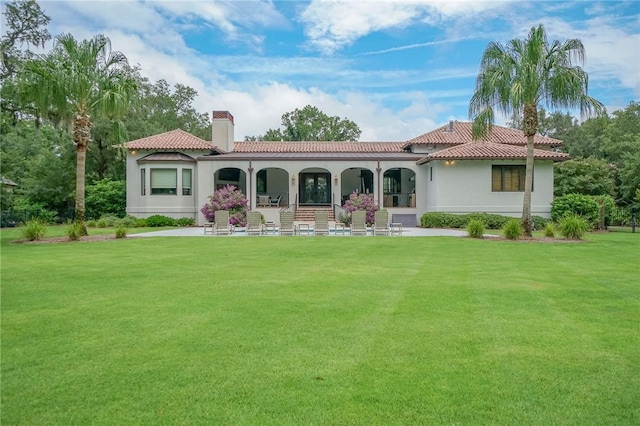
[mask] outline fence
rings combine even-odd
[[[0,227],[14,227],[33,219],[37,218],[49,223],[63,223],[74,218],[74,210],[70,209],[63,213],[42,209],[13,209],[0,212]]]

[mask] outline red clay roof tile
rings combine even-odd
[[[419,160],[417,164],[422,164],[434,160],[449,160],[490,159],[500,159],[511,160],[515,159],[522,160],[526,159],[527,151],[526,147],[510,145],[502,143],[486,142],[476,141],[444,149],[433,153]],[[543,160],[564,161],[570,158],[568,154],[546,150],[534,149],[534,158],[537,160]]]
[[[375,152],[379,153],[386,152],[404,152],[403,148],[404,142],[335,142],[315,141],[293,142],[244,141],[234,143],[234,152],[246,152],[263,153],[267,152],[290,153],[356,153]]]
[[[215,150],[220,152],[224,152],[211,143],[180,129],[171,131],[135,140],[129,142],[124,145],[126,149],[151,150]]]
[[[416,137],[407,141],[405,148],[414,145],[458,145],[473,142],[472,133],[472,123],[453,121],[453,131],[450,130],[450,123],[441,127]],[[491,133],[486,136],[483,140],[489,142],[513,145],[526,145],[526,139],[521,130],[498,126],[493,126]],[[560,140],[539,135],[534,135],[534,145],[539,146],[558,146],[562,144]]]

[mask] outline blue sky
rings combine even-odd
[[[311,104],[330,114],[350,118],[363,130],[361,140],[405,140],[430,130],[452,119],[468,120],[468,103],[473,91],[480,58],[488,43],[525,37],[532,26],[543,23],[551,39],[581,38],[588,53],[585,68],[590,77],[590,94],[605,104],[610,112],[640,98],[640,1],[472,1],[308,1],[246,1],[219,2],[207,1],[59,1],[39,0],[40,5],[51,18],[50,30],[53,35],[69,31],[78,38],[88,38],[101,32],[111,38],[113,50],[120,50],[153,81],[163,78],[169,82],[189,85],[199,92],[195,107],[200,111],[229,110],[236,117],[236,140],[279,126],[282,113]]]

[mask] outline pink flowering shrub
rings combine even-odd
[[[366,221],[368,225],[374,223],[374,219],[375,213],[378,209],[378,206],[374,202],[373,196],[370,194],[357,194],[354,192],[350,195],[349,199],[345,201],[343,207],[347,212],[351,213],[357,210],[366,210]]]
[[[209,198],[210,202],[205,204],[200,210],[208,221],[213,222],[215,218],[215,212],[219,210],[225,210],[229,211],[230,223],[235,226],[246,226],[247,199],[245,195],[233,185],[228,185],[215,191]]]

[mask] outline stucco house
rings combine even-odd
[[[334,218],[342,213],[343,202],[354,192],[369,194],[378,205],[388,210],[393,221],[414,227],[423,213],[436,211],[453,213],[486,212],[519,217],[522,208],[526,151],[525,139],[521,131],[497,126],[484,140],[474,141],[471,136],[471,123],[454,121],[407,141],[393,142],[274,142],[234,141],[234,118],[229,111],[213,111],[212,142],[205,141],[181,130],[176,130],[128,142],[126,167],[127,183],[127,213],[141,218],[159,214],[177,218],[193,217],[198,225],[206,221],[200,210],[217,187],[234,184],[248,196],[249,208],[260,211],[266,219],[277,222],[279,209],[288,208],[295,211],[297,220],[308,220],[316,209],[327,209]],[[532,214],[549,217],[553,193],[553,162],[569,159],[567,155],[553,150],[563,142],[556,139],[535,135],[534,186],[532,196]]]

